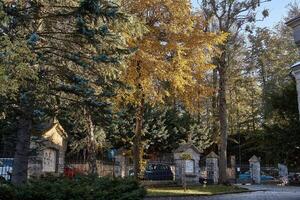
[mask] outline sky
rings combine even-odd
[[[263,9],[269,9],[269,17],[268,17],[261,22],[257,22],[256,25],[260,27],[267,27],[272,28],[279,22],[280,22],[287,13],[288,11],[287,5],[290,3],[291,3],[295,2],[300,4],[300,0],[271,0],[273,1],[262,4],[260,9],[257,11],[261,13]],[[197,0],[192,0],[193,6],[196,7],[197,7]],[[202,0],[198,0],[200,1]]]

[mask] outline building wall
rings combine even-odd
[[[298,97],[298,103],[299,115],[300,113],[300,67],[297,68],[299,69],[294,69],[294,73],[293,71],[296,81],[297,85]]]

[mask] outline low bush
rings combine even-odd
[[[146,193],[145,189],[138,184],[138,182],[132,179],[120,179],[104,178],[100,178],[89,176],[81,177],[77,177],[73,179],[61,178],[46,178],[38,180],[31,181],[27,184],[17,188],[13,188],[12,186],[0,186],[0,197],[2,193],[1,189],[4,192],[10,193],[12,195],[9,199],[8,197],[3,199],[22,200],[138,200],[143,199]]]
[[[8,184],[4,183],[0,184],[0,200],[16,200],[16,193],[15,188]]]

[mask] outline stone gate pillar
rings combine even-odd
[[[261,171],[260,162],[259,157],[258,159],[255,155],[251,157],[249,161],[250,167],[250,174],[252,182],[256,184],[260,184],[261,182]]]
[[[187,184],[197,184],[199,183],[200,173],[199,160],[200,162],[200,151],[192,144],[184,144],[179,146],[179,148],[174,151],[175,171],[175,180],[177,183],[181,183],[185,182]],[[183,158],[183,155],[189,155],[185,158]]]
[[[229,170],[230,174],[227,174],[228,177],[230,181],[236,182],[237,177],[236,168],[236,157],[234,156],[230,156],[230,164],[231,168],[229,168],[230,172]]]
[[[217,154],[214,152],[212,152],[206,156],[206,164],[207,176],[208,182],[212,182],[214,184],[218,184],[219,177],[219,173],[218,158],[219,158]]]
[[[117,151],[117,155],[115,157],[116,164],[118,165],[120,170],[119,169],[119,174],[116,175],[121,177],[122,177],[122,178],[126,176],[126,161],[125,152],[122,148],[121,150]]]
[[[288,184],[289,181],[288,176],[288,167],[286,165],[278,163],[280,164],[278,164],[279,176],[282,181],[283,186],[284,185]]]

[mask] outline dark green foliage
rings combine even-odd
[[[89,176],[91,177],[78,177],[74,179],[56,178],[47,178],[39,180],[32,181],[25,185],[20,187],[15,188],[9,185],[0,185],[0,200],[69,200],[138,200],[143,199],[146,193],[145,189],[138,184],[139,183],[132,179],[120,179],[100,178]]]
[[[271,161],[283,162],[289,165],[290,168],[295,168],[299,167],[300,163],[300,126],[298,109],[297,94],[295,81],[291,81],[288,83],[284,84],[282,88],[276,91],[272,91],[269,97],[268,102],[272,107],[272,111],[264,128],[265,135],[263,137],[261,141],[265,142],[261,147]]]
[[[182,108],[160,107],[152,107],[147,104],[144,115],[143,128],[142,132],[143,132],[144,149],[146,153],[153,154],[170,153],[182,143],[187,142],[190,138],[197,147],[202,150],[210,146],[210,135],[202,125],[202,123],[196,117],[191,115]],[[115,148],[124,148],[128,149],[132,148],[135,124],[134,109],[129,106],[124,108],[119,112],[114,115],[112,123],[108,132],[108,138],[109,140]]]
[[[63,127],[68,132],[69,148],[70,151],[67,153],[76,153],[83,150],[87,151],[89,148],[89,129],[86,117],[84,116],[84,112],[82,107],[80,107],[78,103],[71,103],[66,105],[62,105],[58,113],[58,119]],[[92,115],[94,123],[95,128],[94,132],[95,136],[95,141],[96,139],[99,149],[99,150],[107,146],[106,133],[107,128],[111,122],[111,111],[108,106],[104,105],[100,107],[99,102],[95,102],[99,105],[95,108],[90,110],[90,114]],[[94,102],[89,102],[90,105]]]
[[[112,122],[109,128],[108,134],[107,136],[109,140],[115,148],[122,148],[129,149],[133,146],[132,145],[134,134],[134,126],[135,120],[134,113],[135,111],[133,107],[128,106],[128,107],[123,109],[116,113],[114,113]]]
[[[0,200],[16,200],[16,192],[15,188],[12,188],[14,187],[8,184],[0,184]]]
[[[30,134],[34,131],[31,124],[35,125],[44,121],[48,121],[57,116],[59,110],[63,107],[76,105],[78,116],[84,116],[79,112],[85,111],[85,121],[89,121],[88,128],[84,132],[89,134],[86,141],[90,141],[94,134],[95,127],[103,122],[110,111],[112,93],[120,85],[112,83],[120,76],[121,66],[125,66],[124,59],[130,53],[124,36],[129,33],[135,35],[129,28],[124,29],[130,22],[126,14],[121,12],[120,6],[110,0],[55,1],[21,1],[9,2],[0,0],[0,96],[1,100],[0,111],[4,115],[0,119],[1,126],[9,123],[6,116],[12,112],[18,117],[18,121],[15,164],[14,171],[21,171],[13,174],[12,179],[14,183],[20,182],[18,178],[13,178],[20,174],[24,182],[27,176],[24,172],[26,172],[27,165],[21,164],[27,162],[27,152],[29,148],[29,142],[23,143],[25,136],[30,139]],[[96,112],[96,116],[90,117]],[[97,125],[96,121],[101,121]]]
[[[299,170],[300,160],[300,126],[298,109],[296,85],[294,81],[290,81],[289,83],[284,83],[281,89],[271,90],[269,92],[267,103],[270,107],[270,111],[266,120],[266,122],[261,129],[254,132],[242,132],[241,136],[242,162],[247,163],[249,158],[254,154],[261,157],[263,164],[273,165],[277,166],[277,163],[284,163],[288,165],[290,170]],[[238,152],[238,145],[233,143],[231,151]],[[235,136],[235,140],[239,140],[238,136]]]

